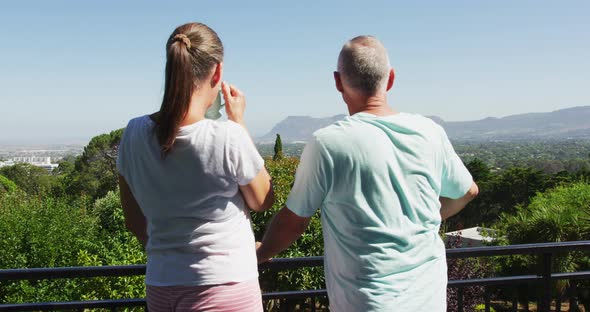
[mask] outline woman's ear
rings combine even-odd
[[[218,85],[222,81],[223,63],[221,62],[222,63],[217,63],[214,68],[212,77],[211,78],[211,86],[212,88]]]

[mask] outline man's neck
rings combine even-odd
[[[394,110],[388,105],[386,96],[370,96],[360,100],[358,105],[349,105],[349,112],[351,116],[357,113],[362,112],[372,114],[378,116],[385,116],[397,114],[398,112]]]

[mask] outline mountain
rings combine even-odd
[[[590,139],[590,106],[581,106],[542,113],[531,113],[512,115],[506,117],[500,118],[489,117],[484,119],[473,121],[446,122],[439,118],[439,123],[447,132],[450,138],[458,140],[477,140],[481,141],[492,140],[530,140],[553,139]]]
[[[590,139],[590,106],[580,106],[543,113],[529,113],[506,116],[501,118],[491,117],[473,121],[446,121],[436,116],[428,116],[442,126],[447,132],[450,138],[456,140],[484,141],[499,140],[505,141],[532,140],[585,139]],[[276,133],[280,134],[283,142],[305,141],[317,130],[345,117],[347,115],[337,115],[332,117],[322,118],[315,118],[307,116],[290,116],[280,122],[267,134],[257,139],[258,143],[274,143]]]
[[[325,118],[316,118],[308,116],[290,116],[285,119],[274,126],[270,132],[263,136],[256,139],[257,143],[274,143],[277,133],[281,135],[281,140],[284,142],[288,142],[307,141],[311,136],[314,131],[329,125],[348,116],[343,114]]]

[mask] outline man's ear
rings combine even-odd
[[[211,78],[211,86],[212,88],[219,84],[221,82],[222,78],[223,63],[217,63],[215,66],[212,77]]]
[[[343,91],[343,87],[341,77],[339,72],[335,71],[333,74],[334,76],[336,88],[338,91],[342,93]]]
[[[388,91],[392,88],[394,81],[395,75],[394,70],[392,67],[389,72],[389,75],[387,85],[386,91]]]

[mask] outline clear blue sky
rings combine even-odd
[[[499,117],[517,113],[546,111],[575,106],[590,105],[590,1],[341,1],[94,1],[2,1],[0,10],[0,142],[66,143],[76,139],[85,139],[124,126],[130,118],[158,110],[161,99],[165,58],[165,41],[176,26],[189,21],[202,21],[218,32],[226,48],[225,79],[241,88],[247,95],[247,122],[254,135],[262,135],[288,115],[329,116],[346,112],[345,106],[333,86],[332,75],[339,50],[346,40],[360,34],[376,35],[388,49],[392,65],[397,73],[396,83],[389,95],[390,104],[398,110],[439,116],[446,120],[471,120],[492,116]]]

